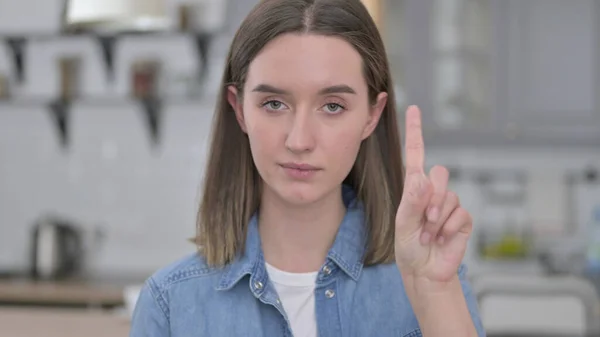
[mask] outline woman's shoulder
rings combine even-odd
[[[205,294],[209,294],[219,275],[220,269],[209,267],[202,255],[198,253],[191,253],[180,258],[157,270],[147,278],[136,300],[131,325],[131,336],[161,336],[169,334],[172,320],[176,320],[175,326],[186,328],[193,320],[183,313],[195,302],[199,295],[202,298],[210,298]],[[183,326],[179,326],[183,318]]]
[[[198,251],[184,256],[164,266],[157,270],[149,277],[148,281],[152,283],[161,293],[167,290],[175,284],[204,278],[219,273],[221,269],[209,266],[202,255]]]

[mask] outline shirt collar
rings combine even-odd
[[[332,261],[352,279],[357,281],[363,268],[363,259],[366,249],[366,232],[364,210],[362,203],[358,201],[356,194],[350,186],[343,185],[342,192],[343,201],[346,207],[346,213],[339,228],[333,244],[328,253],[327,258]],[[223,290],[231,289],[246,275],[263,274],[265,269],[258,227],[258,217],[256,212],[249,222],[244,252],[236,259],[227,266],[216,289]]]
[[[365,217],[363,205],[357,198],[356,192],[349,186],[343,184],[342,193],[342,197],[347,210],[340,226],[334,242],[328,254],[328,258],[335,262],[346,274],[357,282],[363,267],[363,258],[366,251],[366,245],[367,233],[365,223]]]
[[[254,214],[251,219],[248,225],[247,235],[244,252],[236,259],[229,264],[226,268],[217,287],[218,290],[227,290],[233,287],[246,275],[251,275],[255,273],[257,268],[262,264],[264,260],[262,256],[262,252],[260,240],[260,236],[258,230],[258,223],[257,214]]]

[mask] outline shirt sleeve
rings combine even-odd
[[[129,337],[170,337],[168,304],[160,293],[153,279],[149,278],[144,285],[138,298],[132,317],[130,332]]]
[[[479,307],[476,296],[468,280],[467,275],[467,266],[464,264],[462,264],[459,269],[458,273],[463,293],[465,297],[467,305],[475,327],[477,331],[477,335],[480,337],[485,337],[486,333],[480,316]]]

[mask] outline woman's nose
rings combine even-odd
[[[296,112],[293,116],[290,129],[286,139],[285,146],[290,152],[297,153],[309,152],[313,150],[315,146],[314,128],[312,124],[313,117],[310,113],[300,112]]]

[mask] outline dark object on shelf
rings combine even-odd
[[[196,46],[198,54],[201,64],[199,68],[198,82],[203,83],[207,75],[208,65],[209,65],[208,58],[208,52],[210,45],[211,39],[211,35],[201,34],[196,34],[195,37]]]
[[[49,109],[56,127],[58,134],[59,141],[62,148],[68,147],[70,138],[68,127],[70,111],[70,101],[63,99],[57,99],[49,104]]]
[[[110,80],[114,80],[114,45],[116,40],[115,36],[107,35],[101,35],[96,38],[102,50],[102,54],[103,58],[106,68],[107,74]]]
[[[146,120],[148,129],[150,133],[151,144],[155,147],[160,143],[161,130],[162,108],[162,103],[159,99],[150,97],[151,98],[142,99],[141,102],[144,108],[144,112],[146,116]]]
[[[26,39],[22,37],[9,37],[6,41],[12,53],[15,70],[15,75],[20,84],[23,82],[24,76],[24,66],[23,62],[24,56],[24,47]]]

